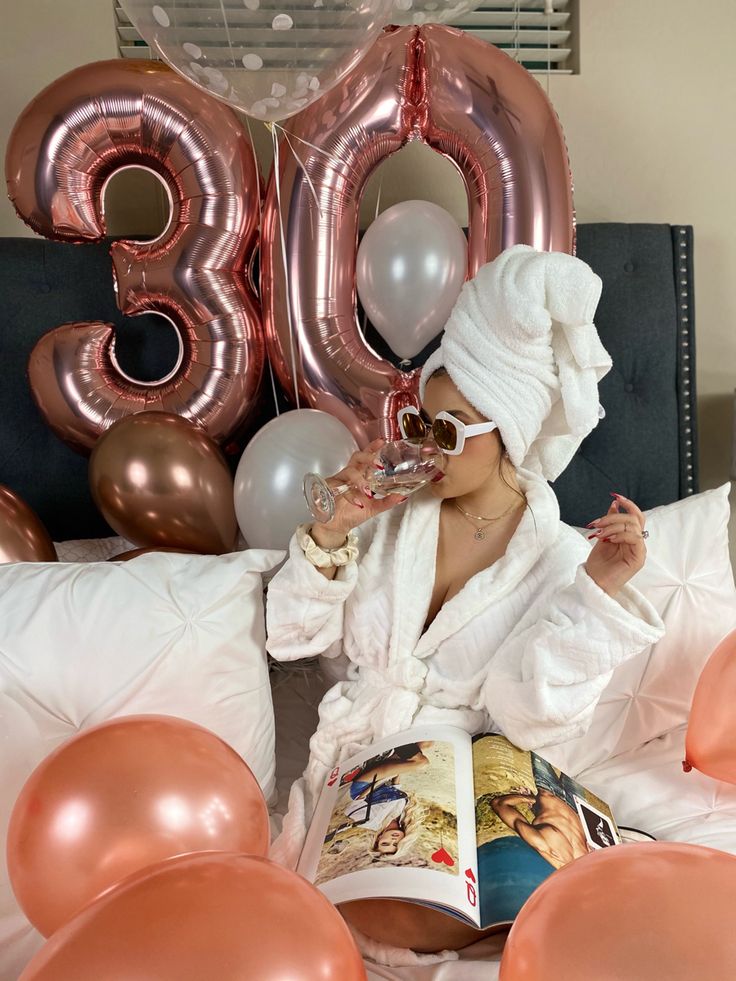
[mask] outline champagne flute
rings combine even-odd
[[[446,457],[433,441],[427,439],[423,442],[401,440],[385,443],[375,456],[379,466],[366,471],[366,483],[376,499],[395,494],[406,496],[416,492],[431,481],[441,479],[446,463]],[[333,487],[319,474],[307,473],[303,483],[304,495],[312,516],[320,522],[328,522],[335,516],[335,500],[351,489],[351,485],[343,484]]]

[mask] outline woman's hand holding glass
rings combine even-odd
[[[324,478],[324,482],[333,493],[334,515],[327,521],[319,520],[312,526],[311,534],[316,543],[324,548],[338,547],[343,542],[348,533],[374,516],[392,508],[407,498],[401,494],[392,494],[379,498],[373,496],[370,485],[371,474],[383,468],[377,455],[387,441],[377,438],[363,450],[355,452],[343,469],[333,476]],[[305,493],[307,488],[305,479]]]

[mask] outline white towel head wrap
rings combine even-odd
[[[562,252],[543,252],[522,244],[511,247],[480,268],[474,278],[466,282],[448,319],[440,347],[427,361],[420,375],[420,396],[423,400],[426,384],[432,373],[442,366],[462,395],[484,417],[496,423],[511,462],[554,481],[565,468],[582,442],[604,414],[598,399],[598,382],[613,366],[592,320],[601,295],[602,281],[584,261]]]

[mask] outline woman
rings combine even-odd
[[[663,636],[663,624],[652,605],[628,583],[646,558],[644,517],[634,502],[615,494],[607,510],[591,522],[593,546],[560,520],[557,500],[547,481],[555,480],[599,420],[598,381],[612,366],[592,321],[603,284],[584,262],[567,254],[539,252],[523,244],[509,248],[465,283],[445,329],[441,345],[424,367],[420,381],[423,421],[431,425],[443,411],[462,451],[448,456],[443,478],[405,500],[393,496],[379,501],[364,493],[365,479],[379,442],[354,455],[335,481],[354,483],[358,490],[339,499],[333,520],[301,527],[292,539],[288,561],[269,584],[267,650],[279,661],[321,654],[342,662],[344,677],[325,694],[305,776],[293,786],[283,832],[272,848],[272,858],[293,867],[323,779],[337,760],[413,724],[446,722],[475,732],[499,731],[522,749],[539,749],[586,733],[595,708],[614,668]]]

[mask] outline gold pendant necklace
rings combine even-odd
[[[507,509],[499,515],[491,518],[483,516],[474,515],[466,511],[457,502],[453,500],[453,504],[475,529],[474,540],[478,542],[484,541],[486,537],[485,527],[499,520],[509,514],[517,505],[513,504]],[[474,523],[479,520],[487,522],[485,526],[479,526]]]

